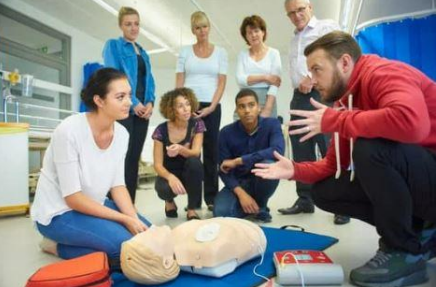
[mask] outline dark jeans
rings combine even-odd
[[[312,161],[316,161],[316,157],[315,146],[318,145],[322,157],[326,156],[328,138],[324,134],[319,134],[303,142],[299,142],[300,138],[306,134],[302,134],[300,135],[294,135],[290,136],[291,143],[292,147],[293,159],[295,162]],[[310,102],[311,97],[320,102],[320,94],[315,90],[313,88],[310,94],[304,94],[295,89],[293,98],[290,104],[290,110],[313,110],[315,109]],[[296,182],[296,189],[299,197],[311,201],[311,185],[299,182]],[[291,120],[303,119],[302,117],[296,116],[291,116]],[[301,127],[290,127],[289,130],[299,128]]]
[[[375,226],[382,240],[387,246],[416,254],[426,252],[430,246],[422,246],[418,235],[417,222],[428,221],[436,223],[436,155],[425,148],[416,145],[400,143],[382,139],[357,139],[353,155],[356,173],[354,181],[350,183],[350,172],[344,172],[339,179],[330,177],[314,185],[312,195],[315,205],[327,211],[356,218]]]
[[[261,212],[266,212],[268,201],[275,191],[279,183],[279,180],[267,180],[251,175],[247,177],[239,180],[240,186],[255,200],[259,207]],[[214,217],[233,217],[242,218],[248,215],[243,210],[235,193],[225,186],[218,194],[215,199],[214,212]]]
[[[201,206],[201,197],[203,174],[203,166],[199,158],[195,157],[187,158],[184,164],[183,170],[175,171],[168,170],[177,177],[181,181],[187,192],[188,200],[188,209],[194,209],[200,204]],[[166,201],[172,201],[177,195],[173,193],[169,185],[167,180],[161,177],[157,177],[155,184],[155,188],[159,197],[160,198]]]
[[[139,162],[141,154],[145,140],[149,124],[149,120],[147,120],[131,114],[127,119],[121,120],[118,122],[126,128],[130,135],[129,140],[129,144],[128,149],[125,160],[125,182],[133,203],[135,202],[136,192],[138,180],[138,176]]]
[[[45,237],[57,242],[57,251],[60,257],[64,259],[69,259],[74,258],[98,251],[102,251],[106,253],[110,259],[119,259],[122,243],[132,238],[133,236],[124,225],[114,221],[85,214],[72,210],[54,217],[49,225],[45,226],[41,224],[37,223],[37,227],[40,233]],[[119,212],[119,210],[115,203],[108,198],[103,205]],[[139,218],[148,226],[152,224],[146,219],[138,214]]]
[[[221,106],[219,103],[214,112],[203,118],[205,125],[207,130],[204,132],[203,147],[203,156],[204,178],[204,199],[207,205],[213,204],[218,191],[218,140],[221,117]],[[210,103],[200,102],[200,109],[210,106]],[[197,207],[201,207],[201,199],[200,203]]]

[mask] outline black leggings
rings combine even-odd
[[[126,119],[118,121],[126,128],[130,135],[129,140],[129,144],[128,149],[125,160],[125,183],[134,204],[135,202],[137,185],[138,181],[138,176],[139,162],[142,151],[147,133],[149,123],[149,119],[144,119],[132,114]]]
[[[400,143],[382,139],[357,139],[353,155],[356,175],[354,181],[350,182],[350,172],[342,172],[340,179],[330,177],[313,185],[312,197],[316,206],[327,211],[356,218],[375,226],[384,244],[392,248],[406,251],[415,254],[426,252],[430,246],[421,246],[418,233],[422,229],[423,221],[428,221],[436,223],[436,155],[430,151],[418,145]]]
[[[204,133],[203,145],[204,181],[204,200],[207,205],[213,205],[216,196],[218,192],[218,139],[220,126],[221,116],[221,106],[219,103],[214,111],[214,112],[203,118],[206,127],[206,131]],[[210,106],[210,103],[200,102],[200,109]],[[197,207],[201,207],[201,198],[200,201]]]
[[[201,202],[201,196],[203,176],[203,166],[199,158],[195,157],[191,157],[186,159],[182,170],[169,171],[177,177],[181,181],[187,192],[188,200],[188,209],[195,209]],[[171,189],[169,185],[167,180],[161,177],[157,177],[155,184],[155,188],[159,197],[160,198],[166,201],[171,201],[177,196]]]

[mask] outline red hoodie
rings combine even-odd
[[[436,151],[436,83],[430,79],[418,70],[406,64],[372,55],[365,55],[360,57],[354,68],[347,87],[347,91],[339,101],[335,102],[334,107],[326,110],[322,119],[321,128],[323,133],[339,132],[340,167],[344,170],[350,166],[350,138],[383,138],[399,142],[416,144]],[[334,139],[332,139],[325,158],[317,162],[303,162],[294,164],[295,172],[293,179],[306,183],[315,183],[336,173],[336,155],[334,145]],[[348,109],[349,94],[352,94],[353,102],[353,110],[339,110],[340,106]]]

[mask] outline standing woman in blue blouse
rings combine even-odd
[[[176,69],[176,88],[185,87],[193,90],[200,104],[199,109],[196,113],[196,117],[203,119],[206,127],[206,132],[204,133],[203,150],[204,180],[204,199],[209,209],[212,211],[215,197],[218,191],[218,135],[220,126],[221,114],[221,110],[220,101],[224,91],[226,83],[226,77],[228,64],[227,53],[223,48],[214,45],[209,42],[210,22],[208,18],[204,12],[198,11],[191,15],[191,29],[197,40],[195,44],[182,47],[180,51]],[[196,208],[201,206],[201,200],[196,204]]]
[[[128,151],[126,155],[125,164],[125,178],[126,184],[133,202],[135,202],[138,174],[138,164],[146,136],[150,118],[152,114],[155,95],[155,85],[151,70],[150,59],[146,52],[136,41],[139,34],[139,29],[140,17],[138,11],[129,7],[122,7],[119,12],[118,19],[119,26],[123,33],[123,36],[116,39],[111,39],[106,42],[103,52],[105,66],[113,67],[125,73],[127,77],[132,90],[132,106],[129,118],[119,121],[128,131],[130,135]]]

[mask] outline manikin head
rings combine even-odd
[[[174,245],[171,234],[171,229],[167,226],[158,227],[152,226],[146,231],[138,234],[131,239],[122,244],[120,260],[121,260],[121,267],[124,274],[129,280],[142,284],[157,284],[166,282],[176,278],[180,270],[178,265],[174,258]]]

